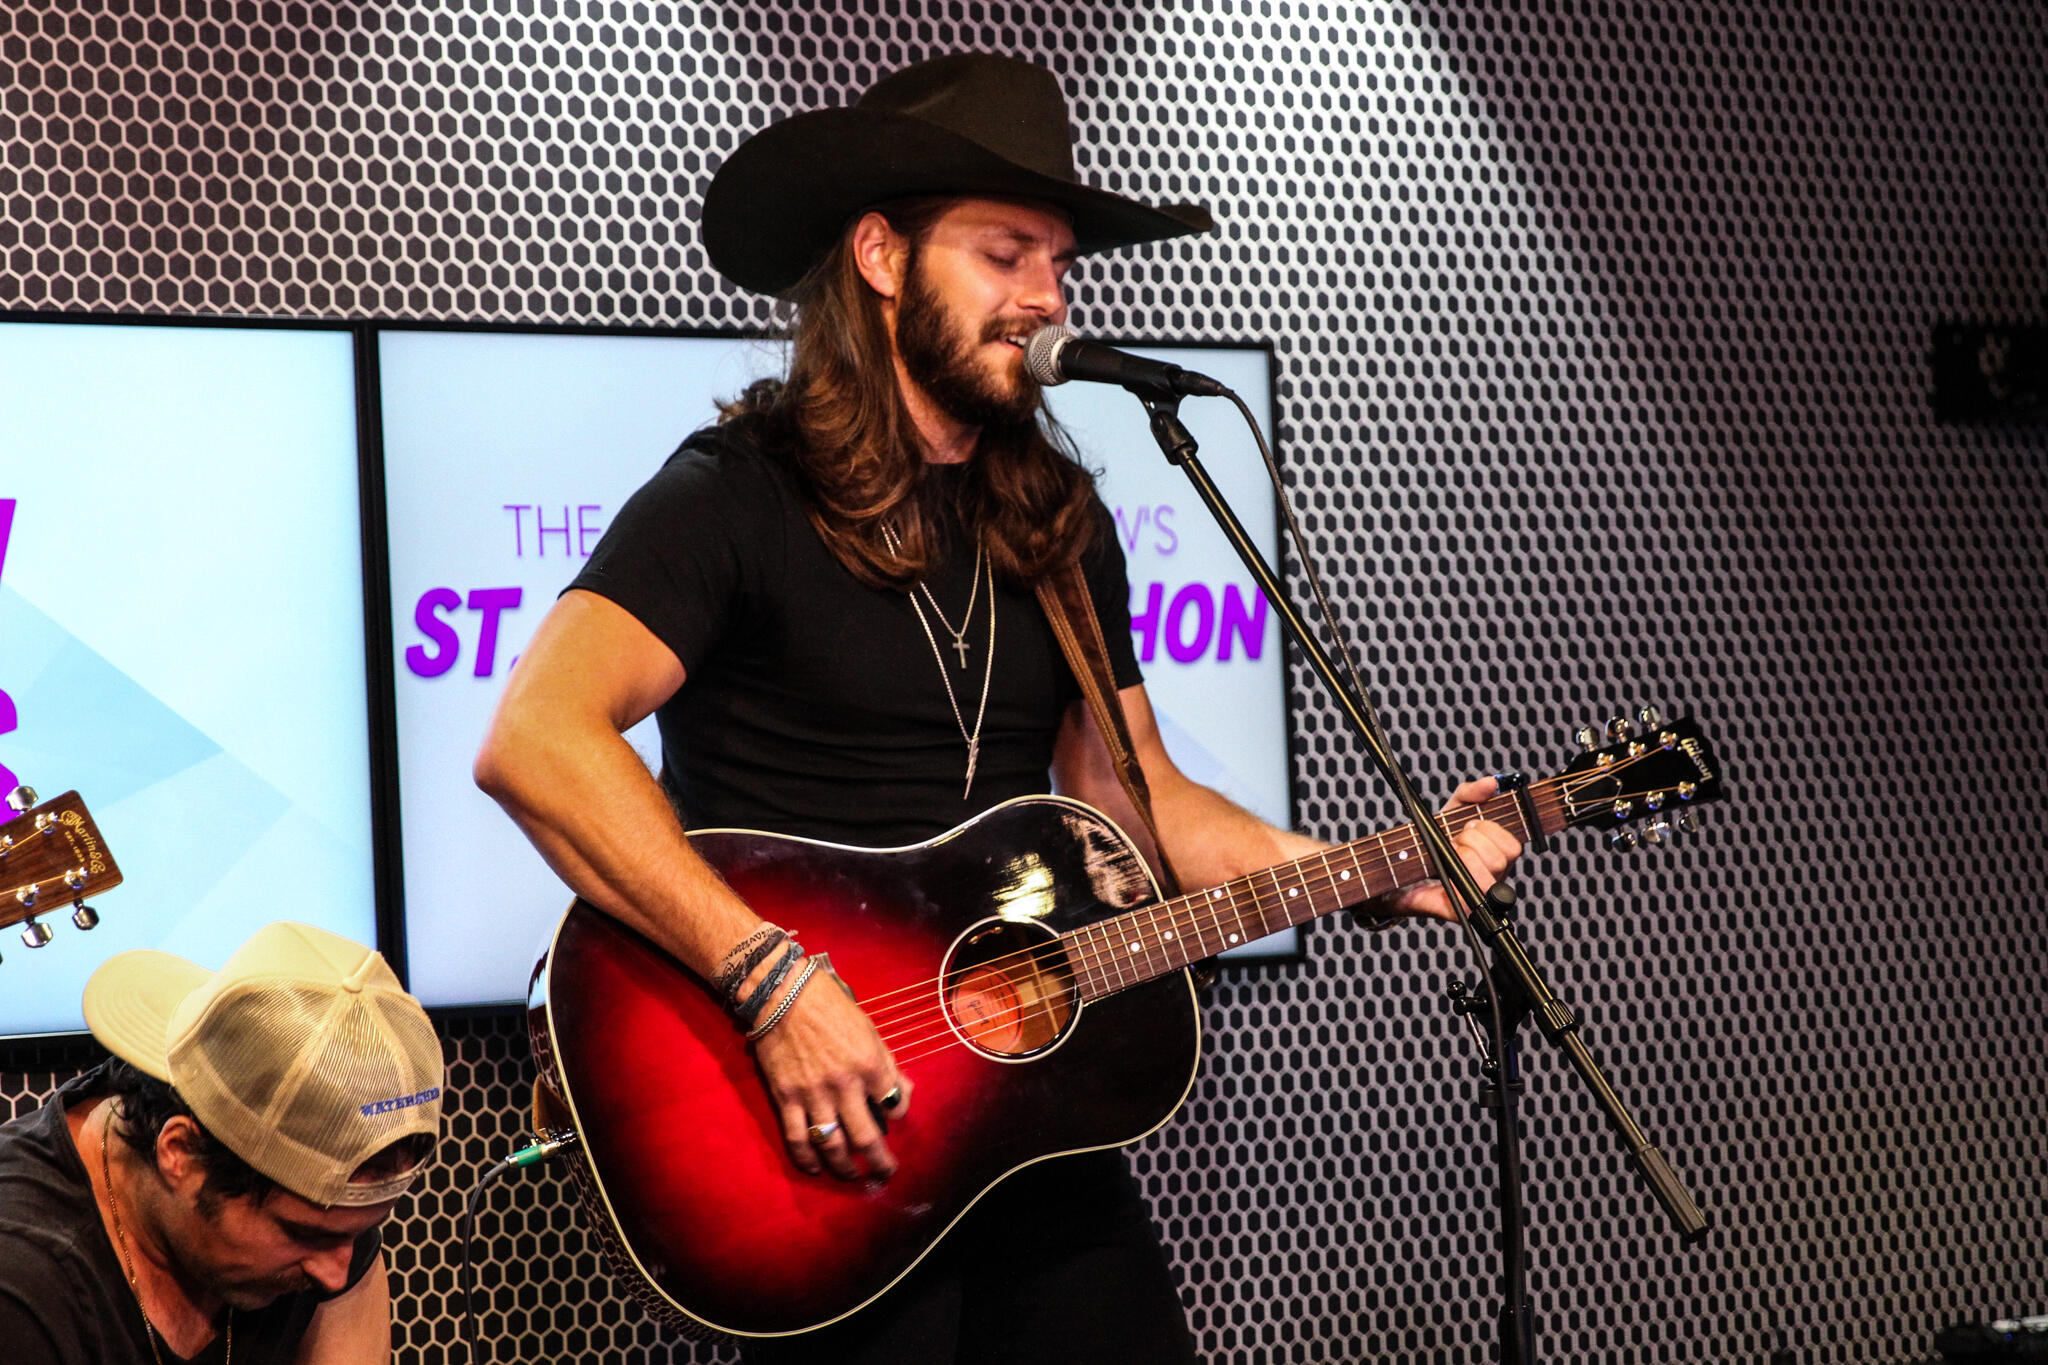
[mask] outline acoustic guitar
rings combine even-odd
[[[85,898],[119,884],[123,876],[76,790],[39,805],[33,789],[23,786],[8,794],[7,803],[18,814],[0,825],[0,927],[23,922],[22,941],[32,949],[51,943],[54,931],[40,917],[71,907],[73,924],[81,930],[92,930],[100,920]]]
[[[901,1168],[888,1182],[809,1177],[793,1168],[749,1051],[706,985],[651,943],[580,900],[569,907],[533,973],[528,1018],[544,1101],[581,1140],[570,1148],[579,1190],[615,1270],[657,1315],[689,1333],[777,1336],[823,1327],[871,1302],[917,1263],[976,1200],[1010,1172],[1059,1155],[1131,1143],[1163,1125],[1189,1093],[1199,1056],[1199,1013],[1188,964],[1430,877],[1416,833],[1404,826],[1181,897],[1162,900],[1139,853],[1107,817],[1072,799],[1033,797],[1007,802],[926,843],[878,851],[728,829],[692,832],[691,844],[755,910],[830,957],[915,1085],[914,1107],[888,1134]],[[1440,817],[1452,832],[1483,815],[1535,847],[1569,826],[1610,825],[1616,844],[1656,843],[1693,824],[1692,808],[1721,795],[1722,775],[1698,727],[1685,720],[1650,725],[1583,753],[1561,774]]]

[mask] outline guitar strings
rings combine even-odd
[[[880,1029],[902,1022],[904,1008],[918,1013],[930,1007],[928,991],[943,979],[937,977],[860,1001]],[[1046,964],[1067,957],[1069,945],[1084,956],[1088,948],[1077,939],[1078,929],[1049,943],[1041,943],[973,965],[982,969]],[[1185,913],[1200,939],[1201,908],[1212,905],[1211,899],[1199,893],[1191,894],[1141,907],[1125,914],[1140,915],[1149,910],[1155,928],[1163,916],[1171,925],[1164,933],[1180,934],[1179,919]],[[1321,860],[1325,867],[1321,874],[1305,874],[1298,883],[1310,896],[1343,886],[1344,876],[1330,869],[1329,853],[1341,853],[1341,847],[1295,861],[1297,867]],[[1453,835],[1480,819],[1493,818],[1492,808],[1498,804],[1513,804],[1513,797],[1439,814],[1438,821]],[[1246,887],[1246,895],[1260,914],[1262,925],[1267,924],[1265,910],[1284,909],[1285,899],[1275,890],[1259,891]],[[1087,970],[1108,977],[1109,960],[1098,958],[1093,962],[1077,962]],[[1384,858],[1391,870],[1406,858],[1396,848],[1382,851],[1396,855]],[[1385,840],[1414,833],[1404,829],[1367,837]],[[907,992],[919,992],[916,1000],[882,1004]],[[1242,898],[1236,892],[1226,892],[1227,901],[1234,913]],[[1145,945],[1150,951],[1165,941],[1162,936]],[[1362,865],[1373,860],[1354,854],[1352,860]],[[1225,901],[1220,899],[1212,903],[1219,908]],[[1146,931],[1138,930],[1141,943]],[[1108,920],[1084,928],[1099,927]]]
[[[948,1019],[944,1001],[930,994],[874,1013],[884,1040],[893,1050],[917,1048],[941,1038],[949,1039],[941,1048],[963,1044]],[[1092,955],[1082,941],[1064,936],[1059,940],[1019,951],[975,966],[986,969],[1030,959],[1034,969],[1066,961],[1069,966],[1114,990],[1140,982],[1120,983],[1122,958],[1102,958],[1100,943]],[[1181,931],[1179,913],[1187,912],[1200,936],[1198,909],[1203,902],[1191,896],[1160,904],[1167,908],[1166,927],[1161,929],[1158,914],[1151,916],[1155,936],[1148,942],[1143,928],[1130,946],[1134,956],[1141,952],[1148,956]],[[1477,820],[1491,817],[1493,806],[1514,803],[1513,796],[1438,814],[1437,821],[1453,834]],[[1048,1017],[1058,1009],[1059,1000],[1033,1006],[1019,1005],[1006,1008],[983,1022],[999,1029],[1033,1016]],[[1419,851],[1422,843],[1411,825],[1375,837],[1383,856],[1399,850],[1402,843],[1411,851]],[[1269,925],[1265,910],[1278,909],[1285,915],[1286,900],[1277,881],[1269,892],[1246,887],[1264,925]],[[1631,759],[1578,778],[1551,779],[1545,786],[1582,786],[1612,780]],[[1319,892],[1339,886],[1326,857],[1323,875],[1304,877],[1299,885],[1313,898]],[[922,992],[941,981],[934,979],[877,996],[864,1007],[911,989]],[[1649,796],[1651,792],[1618,793],[1606,799],[1631,801]],[[898,1065],[932,1053],[928,1050],[897,1058]],[[1400,870],[1388,856],[1388,869],[1398,878]],[[1164,972],[1150,972],[1140,980],[1155,979]],[[1296,867],[1314,860],[1313,856],[1296,861]],[[1237,897],[1231,893],[1233,911]]]
[[[915,1037],[906,1036],[909,1030],[900,1030],[894,1039],[884,1036],[884,1042],[892,1049],[893,1060],[899,1069],[916,1061],[959,1047],[972,1045],[972,1039],[961,1037],[948,1018],[943,1001],[928,1000],[923,1015],[912,1027],[928,1030]],[[1058,1001],[1046,1002],[1042,1000],[1038,1005],[1012,1007],[991,1016],[985,1023],[1000,1027],[1034,1018],[1051,1018],[1057,1011]],[[1612,799],[1643,799],[1656,789],[1618,795]],[[1058,960],[1054,954],[1041,955],[1040,961]],[[1050,944],[1040,948],[1057,948],[1059,944]],[[933,1023],[939,1025],[935,1030],[928,1027]],[[898,1025],[910,1021],[899,1018]],[[1473,807],[1464,809],[1479,810],[1484,807]],[[1161,973],[1146,979],[1158,979]],[[1011,957],[1026,956],[1019,952]],[[1447,817],[1438,816],[1440,823]]]
[[[1404,826],[1295,860],[1296,868],[1317,860],[1324,862],[1324,880],[1302,883],[1313,887],[1310,894],[1333,888],[1345,878],[1330,875],[1330,856],[1346,854],[1355,865],[1362,867],[1370,859],[1363,845],[1377,845],[1380,857],[1397,881],[1394,889],[1401,889],[1399,863],[1422,848],[1420,837],[1411,826]],[[1478,819],[1496,819],[1514,813],[1519,824],[1520,802],[1509,792],[1477,805],[1461,806],[1452,811],[1438,813],[1436,820],[1453,836]],[[1624,768],[1649,756],[1649,752],[1582,775],[1564,775],[1534,783],[1527,789],[1533,801],[1539,802],[1556,791],[1610,780]],[[908,992],[919,992],[919,1000],[901,1002],[901,1006],[921,1007],[927,1003],[923,993],[938,983],[939,977],[886,992],[861,1002],[879,1022],[900,1006],[882,1004]],[[1235,914],[1238,898],[1234,887],[1241,881],[1265,924],[1265,910],[1285,903],[1270,892],[1258,891],[1250,885],[1251,876],[1228,883],[1222,888]],[[1219,904],[1219,897],[1203,898],[1197,893],[1139,908],[1154,910],[1153,919],[1156,923],[1159,909],[1166,908],[1170,917],[1177,916],[1176,907],[1189,912],[1198,926],[1201,918],[1195,913],[1201,905]],[[1040,944],[977,965],[983,967],[1010,966],[1060,944]],[[1090,966],[1100,968],[1106,964],[1100,960]],[[1463,822],[1453,826],[1453,819]]]
[[[1345,853],[1360,868],[1368,861],[1360,846],[1374,843],[1397,889],[1402,889],[1400,864],[1422,849],[1421,838],[1412,826],[1405,826],[1295,861],[1296,869],[1319,859],[1324,865],[1322,874],[1305,874],[1297,885],[1311,896],[1337,888],[1347,876],[1332,872],[1330,854]],[[1103,942],[1089,943],[1077,937],[1078,931],[1052,943],[1039,944],[974,965],[983,969],[1020,966],[1028,960],[1034,968],[1066,960],[1113,987],[1125,974],[1120,965],[1125,959],[1102,957]],[[1221,931],[1216,912],[1223,905],[1223,897],[1199,898],[1199,893],[1139,908],[1150,911],[1151,929],[1137,928],[1130,952],[1149,956],[1184,930],[1180,917],[1184,912],[1201,942],[1201,906],[1211,906],[1210,923]],[[945,1010],[929,992],[942,978],[932,978],[862,1001],[880,1030],[894,1029]],[[1240,883],[1266,931],[1273,928],[1266,911],[1278,908],[1285,917],[1288,896],[1281,894],[1277,880],[1270,890],[1259,890],[1252,884],[1257,873],[1224,886],[1232,916],[1243,924],[1236,887]],[[1519,816],[1519,803],[1512,793],[1436,815],[1437,822],[1453,836],[1471,823],[1511,812]],[[1530,785],[1529,794],[1536,800],[1555,791],[1612,781],[1623,769],[1661,750],[1651,750],[1581,775],[1565,775]],[[918,992],[917,999],[882,1003],[909,992]],[[1649,793],[1633,793],[1608,798],[1632,800]]]

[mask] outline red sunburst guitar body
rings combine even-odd
[[[544,1095],[568,1114],[582,1194],[616,1268],[657,1313],[690,1330],[761,1336],[807,1331],[856,1311],[904,1275],[979,1197],[1011,1170],[1056,1155],[1128,1143],[1162,1125],[1188,1093],[1198,1058],[1198,1017],[1185,966],[1272,932],[1429,878],[1414,830],[1399,828],[1163,902],[1137,852],[1104,816],[1074,801],[1042,796],[1009,802],[926,844],[872,851],[740,831],[693,832],[692,845],[756,911],[829,956],[915,1086],[911,1111],[887,1135],[901,1167],[888,1183],[848,1184],[793,1168],[747,1047],[705,985],[652,945],[580,900],[570,907],[534,974],[528,1018]],[[1530,846],[1570,825],[1646,822],[1646,843],[1691,826],[1691,806],[1721,795],[1716,761],[1691,721],[1648,721],[1642,736],[1580,755],[1562,775],[1441,817],[1448,828],[1479,817],[1500,822]]]
[[[1198,1020],[1190,982],[1178,971],[1065,1011],[1065,1026],[1049,1038],[1028,1036],[1019,1019],[1057,1011],[1018,1009],[1016,990],[1075,994],[1065,972],[1011,984],[965,959],[1038,958],[1057,933],[1150,900],[1157,894],[1140,858],[1107,820],[1079,804],[1048,798],[1007,803],[934,842],[896,851],[862,850],[742,832],[693,833],[692,844],[761,916],[792,931],[810,953],[829,952],[833,968],[874,1014],[916,1091],[911,1110],[887,1135],[901,1168],[889,1182],[845,1183],[795,1170],[742,1036],[700,981],[646,941],[580,901],[567,912],[536,975],[528,1013],[543,1076],[572,1112],[585,1164],[583,1193],[618,1233],[613,1253],[687,1325],[741,1335],[781,1334],[824,1325],[876,1297],[916,1262],[978,1197],[1010,1170],[1052,1155],[1127,1143],[1162,1125],[1189,1091],[1198,1055]],[[951,966],[952,1009],[940,1009],[941,973]]]

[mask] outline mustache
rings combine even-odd
[[[992,320],[984,326],[980,340],[985,343],[1001,341],[1009,337],[1027,337],[1039,329],[1042,323],[1026,318]]]

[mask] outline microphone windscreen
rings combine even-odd
[[[1037,384],[1044,387],[1056,386],[1067,381],[1067,376],[1061,371],[1058,360],[1060,351],[1074,335],[1071,330],[1061,324],[1046,324],[1031,334],[1025,345],[1025,364],[1028,373]]]

